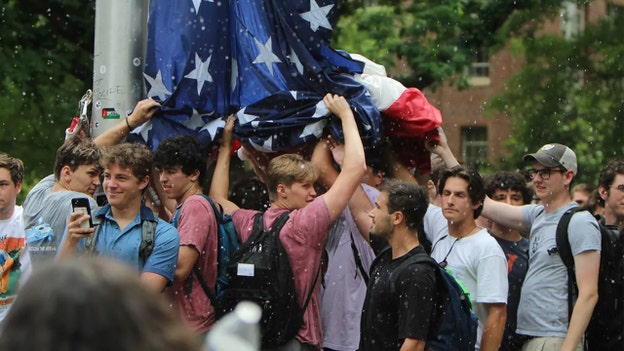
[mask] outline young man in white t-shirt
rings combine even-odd
[[[26,242],[22,217],[22,206],[16,206],[16,199],[21,190],[24,172],[22,161],[4,154],[0,154],[0,266],[2,270],[0,277],[0,321],[2,321],[17,295],[18,286],[27,278],[31,271],[30,259]]]
[[[444,268],[451,271],[452,275],[469,291],[473,309],[479,318],[479,327],[477,333],[477,341],[475,349],[493,351],[498,350],[502,340],[506,319],[506,307],[508,288],[506,259],[502,250],[496,241],[487,231],[476,224],[475,219],[480,215],[485,197],[484,182],[477,172],[468,168],[456,167],[443,174],[439,186],[443,214],[448,223],[448,235],[443,236],[433,243],[431,256]]]

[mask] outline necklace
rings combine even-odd
[[[478,226],[475,226],[468,232],[464,235],[461,235],[455,239],[455,240],[451,245],[448,251],[441,262],[439,262],[439,266],[442,268],[446,268],[448,264],[447,259],[450,254],[452,251],[456,243],[462,239],[463,237],[468,235],[472,233],[477,227]],[[436,245],[442,240],[448,237],[448,235],[446,235],[439,240],[437,241],[432,250],[432,253],[435,248]]]

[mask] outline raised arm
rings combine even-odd
[[[245,147],[243,144],[238,151],[239,158],[244,161],[248,161],[251,162],[255,175],[264,183],[266,183],[266,170],[271,159],[266,155],[268,154],[258,151],[251,147]]]
[[[388,161],[390,176],[392,178],[412,183],[419,184],[418,180],[414,176],[410,171],[396,156],[394,152],[391,147],[386,147],[383,151],[384,158]]]
[[[134,129],[151,119],[161,105],[157,102],[151,99],[145,99],[138,102],[131,114],[116,124],[94,139],[94,142],[99,146],[110,146],[118,144]]]
[[[157,169],[153,168],[150,180],[150,185],[144,196],[144,203],[160,216],[160,218],[168,222],[170,221],[177,205],[175,200],[167,197],[163,189],[162,184],[159,179],[160,175]]]
[[[341,121],[345,142],[345,158],[343,162],[342,169],[333,184],[323,196],[325,203],[328,208],[330,216],[332,221],[336,219],[342,212],[350,199],[359,185],[366,169],[365,157],[363,147],[356,122],[354,116],[348,103],[344,97],[337,95],[327,94],[323,101],[331,112],[338,117]]]
[[[522,212],[523,206],[514,206],[501,202],[493,201],[490,197],[486,196],[482,213],[481,215],[505,227],[519,230],[523,232],[527,232],[529,228],[527,228],[523,221],[523,217]]]
[[[425,148],[430,152],[439,156],[444,162],[446,168],[452,168],[460,165],[459,163],[450,149],[447,142],[447,139],[441,127],[439,127],[438,130],[440,136],[439,141],[429,140],[425,141]]]
[[[333,185],[339,174],[331,161],[332,154],[334,159],[340,166],[342,159],[338,160],[339,155],[344,155],[344,146],[333,140],[322,140],[317,143],[312,156],[312,160],[321,170],[320,182],[328,189]],[[368,242],[370,238],[371,217],[367,214],[373,209],[373,205],[360,184],[357,187],[354,193],[349,200],[348,205],[359,232]]]
[[[219,149],[219,152],[212,179],[209,196],[223,207],[224,213],[230,214],[235,210],[239,208],[236,204],[228,200],[229,180],[229,175],[231,155],[232,139],[234,120],[234,116],[230,115],[228,118],[222,134],[222,142]]]

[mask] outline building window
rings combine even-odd
[[[560,15],[561,17],[561,29],[562,35],[565,39],[569,40],[575,37],[584,30],[584,12],[576,2],[569,1],[565,1],[562,3],[562,7]]]
[[[461,157],[464,163],[476,169],[487,163],[488,144],[487,141],[487,127],[480,126],[461,127]]]
[[[472,62],[468,69],[469,82],[471,86],[485,86],[490,84],[490,76],[489,67],[490,69],[489,60],[489,56],[487,48],[482,47],[474,54]]]
[[[624,7],[623,5],[615,4],[607,4],[607,8],[606,12],[607,16],[609,16],[615,19],[621,19],[624,14]]]

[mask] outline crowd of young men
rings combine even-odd
[[[446,164],[425,190],[398,164],[388,174],[403,180],[389,179],[382,184],[382,171],[369,167],[351,108],[342,96],[328,94],[323,100],[329,112],[341,120],[345,144],[332,139],[319,141],[309,160],[295,153],[273,157],[267,165],[254,165],[267,188],[270,206],[263,214],[265,230],[287,210],[291,215],[278,235],[288,255],[300,306],[310,296],[297,336],[275,350],[425,350],[428,338],[435,334],[437,285],[435,269],[446,269],[465,287],[479,319],[476,350],[583,350],[583,337],[597,300],[601,242],[598,222],[591,212],[580,212],[572,217],[569,234],[579,292],[572,311],[568,313],[568,278],[565,266],[557,254],[555,230],[563,213],[588,199],[572,198],[571,186],[578,171],[576,154],[566,145],[548,144],[525,156],[537,204],[528,204],[534,197],[523,175],[500,171],[483,180],[477,172],[456,162],[444,140],[426,147]],[[23,210],[15,204],[24,174],[20,160],[0,154],[0,241],[3,245],[3,273],[0,288],[0,321],[15,297],[16,282],[29,276],[31,256],[35,267],[48,261],[89,253],[112,257],[133,267],[148,286],[162,292],[191,330],[201,338],[216,324],[216,311],[202,285],[203,280],[214,295],[218,247],[216,215],[204,188],[207,156],[197,140],[187,135],[164,140],[153,153],[144,145],[120,143],[131,123],[124,121],[97,140],[71,137],[58,149],[53,175],[44,178],[28,193]],[[232,218],[242,243],[250,237],[256,211],[244,209],[228,199],[230,160],[234,119],[226,122],[209,192],[210,199]],[[596,191],[601,211],[599,220],[617,233],[624,227],[624,160],[614,160],[602,170]],[[152,117],[154,102],[142,100],[128,120],[137,125]],[[413,256],[429,253],[440,267],[401,264]],[[87,198],[91,215],[82,211],[72,212],[71,199]],[[101,184],[107,202],[100,207],[92,196]],[[369,244],[371,237],[381,238],[387,248],[375,251]],[[160,200],[147,196],[149,186],[156,188]],[[318,180],[326,190],[319,195],[314,185]],[[159,209],[146,206],[160,201]],[[90,219],[95,226],[84,226]]]

